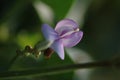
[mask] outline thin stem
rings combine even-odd
[[[109,61],[103,61],[99,62],[93,62],[89,63],[77,64],[67,65],[50,68],[38,69],[23,70],[19,71],[14,71],[0,72],[0,78],[15,78],[18,77],[16,78],[27,76],[25,77],[30,76],[41,76],[54,74],[62,72],[72,71],[78,69],[89,68],[104,67],[112,67],[113,65],[117,66],[119,64],[116,64],[112,61],[113,62]]]
[[[19,56],[17,53],[12,59],[9,64],[8,69],[10,69],[16,60]]]
[[[7,66],[8,66],[7,69],[8,71],[10,69],[19,56],[23,55],[23,54],[20,50],[16,50],[16,54],[11,60]]]

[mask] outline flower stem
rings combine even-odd
[[[19,56],[17,53],[12,59],[9,64],[8,69],[10,69],[16,60]]]
[[[16,54],[11,60],[8,65],[7,70],[9,70],[17,59],[18,57],[22,55],[21,51],[20,50],[16,50]]]
[[[20,78],[22,77],[33,76],[31,77],[36,76],[41,76],[54,74],[62,72],[66,72],[76,70],[77,69],[90,68],[105,67],[111,67],[116,66],[114,67],[118,66],[116,67],[120,66],[120,62],[115,63],[114,61],[102,61],[98,62],[93,62],[87,63],[77,64],[67,65],[55,67],[49,68],[51,67],[47,68],[39,69],[41,68],[37,69],[31,69],[27,70],[13,71],[0,72],[0,78]]]

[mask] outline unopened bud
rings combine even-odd
[[[47,59],[50,58],[54,51],[52,50],[54,49],[48,48],[44,51],[44,55]]]

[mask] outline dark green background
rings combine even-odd
[[[44,23],[38,15],[33,5],[34,2],[39,0],[0,0],[0,71],[6,71],[9,63],[12,58],[16,55],[16,50],[19,49],[23,49],[25,45],[30,45],[34,46],[39,40],[43,40],[43,38],[42,34],[40,30],[41,24]],[[120,52],[120,0],[84,0],[89,3],[88,7],[83,17],[84,17],[84,21],[82,28],[83,33],[84,31],[84,36],[79,46],[78,44],[77,47],[89,53],[89,54],[95,61],[106,60],[114,58],[114,57],[119,56]],[[25,57],[19,57],[12,66],[10,70],[16,70],[25,69],[38,68],[49,67],[68,64],[73,64],[73,62],[70,57],[66,54],[65,60],[64,61],[60,60],[58,56],[54,53],[51,58],[48,60],[44,59],[43,55],[37,60],[32,57],[28,57],[24,56]],[[54,19],[52,24],[56,24],[59,20],[64,19],[67,14],[72,6],[76,1],[80,3],[82,0],[53,0],[41,0],[43,2],[52,8],[52,9],[54,13]],[[90,79],[88,80],[118,80],[120,79],[119,74],[120,76],[119,69],[113,68],[103,68],[101,69],[97,69],[92,73]],[[37,77],[31,77],[27,78],[15,79],[14,80],[60,80],[72,80],[73,78],[73,72],[69,72],[69,73],[58,74],[49,76]]]

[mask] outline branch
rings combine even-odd
[[[107,61],[93,62],[89,63],[77,64],[67,65],[55,67],[50,68],[49,66],[49,68],[39,69],[41,68],[37,69],[31,69],[27,70],[13,71],[0,72],[0,78],[18,78],[30,76],[30,77],[33,76],[31,77],[37,76],[41,76],[54,74],[64,72],[72,71],[77,69],[90,68],[105,67],[114,67],[112,66],[119,67],[120,65],[120,61],[116,59],[113,61]]]

